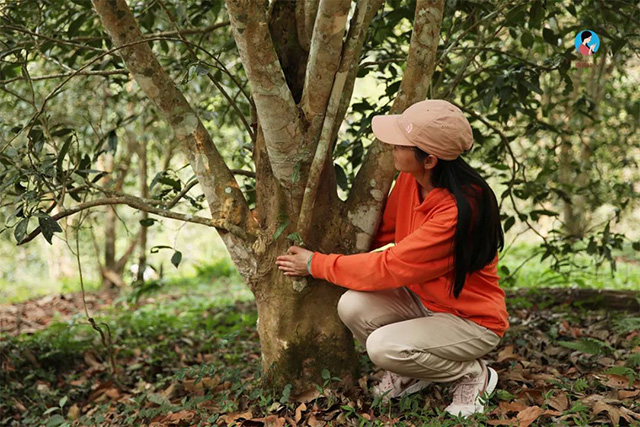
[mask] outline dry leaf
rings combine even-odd
[[[623,413],[631,416],[637,420],[640,420],[640,414],[639,414],[628,409],[623,406],[621,408],[620,406],[620,411]],[[625,417],[625,419],[626,419],[628,420],[629,419]]]
[[[607,374],[608,381],[604,385],[614,388],[619,389],[623,389],[632,388],[633,384],[633,380],[631,383],[631,387],[630,387],[628,378],[624,376],[613,374]]]
[[[109,398],[116,400],[120,397],[120,394],[117,388],[113,387],[106,390],[105,393]]]
[[[640,390],[630,391],[620,390],[618,394],[620,399],[625,399],[638,396],[640,394]]]
[[[499,405],[499,410],[502,414],[506,414],[509,412],[520,412],[526,409],[528,407],[527,406],[520,402],[515,401],[513,402],[500,402]]]
[[[297,424],[300,420],[302,416],[302,412],[306,410],[307,408],[305,403],[303,402],[296,408],[295,413],[294,419]]]
[[[521,399],[523,398],[527,399],[530,403],[535,405],[540,406],[544,405],[545,403],[544,397],[542,395],[543,391],[539,389],[529,389],[525,388],[518,393],[517,397]]]
[[[247,419],[251,419],[252,417],[252,412],[253,411],[250,410],[243,412],[233,412],[225,415],[220,418],[224,419],[227,424],[233,422],[235,423],[238,419],[242,418]]]
[[[511,419],[505,419],[491,420],[487,420],[486,423],[490,425],[499,425],[516,426],[518,425],[518,421],[515,417]]]
[[[80,416],[80,410],[77,404],[74,403],[69,409],[67,413],[67,417],[73,420],[75,420],[79,418]]]
[[[526,427],[533,423],[538,417],[545,412],[538,406],[532,406],[518,413],[517,417],[520,422],[519,427]]]
[[[568,408],[569,402],[568,404],[568,399],[566,393],[562,392],[557,392],[550,398],[547,401],[550,406],[559,411],[564,411]]]
[[[607,404],[601,401],[597,401],[593,407],[593,414],[596,415],[603,411],[606,411],[609,418],[613,424],[613,425],[618,426],[621,413],[617,408]]]
[[[499,352],[496,361],[498,363],[508,360],[524,360],[524,358],[518,355],[513,353],[514,346],[512,345],[507,345]]]
[[[97,361],[93,352],[89,351],[88,351],[84,353],[84,359],[86,364],[92,367],[101,367],[102,365],[101,363]]]
[[[324,427],[326,424],[326,422],[319,420],[318,421],[312,413],[307,421],[307,424],[312,427]]]
[[[172,425],[177,424],[179,425],[186,421],[190,423],[195,416],[195,412],[191,410],[182,410],[175,413],[166,416],[164,420],[168,425]]]
[[[320,393],[317,389],[318,388],[313,387],[299,394],[295,395],[291,395],[291,397],[294,401],[306,403],[314,400],[318,397]]]

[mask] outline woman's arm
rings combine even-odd
[[[346,288],[365,291],[395,288],[428,281],[442,276],[453,270],[453,247],[457,216],[457,206],[453,199],[439,208],[432,218],[395,245],[383,251],[347,255],[314,253],[310,263],[313,277],[325,280]]]

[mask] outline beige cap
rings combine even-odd
[[[444,160],[454,160],[463,152],[471,149],[473,142],[473,136],[471,126],[462,111],[456,106],[445,100],[435,99],[421,101],[413,104],[400,114],[374,116],[372,120],[372,129],[374,134],[379,140],[392,145],[411,146],[416,146],[426,152]]]

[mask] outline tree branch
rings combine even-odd
[[[264,137],[271,167],[275,178],[286,188],[291,187],[293,174],[296,163],[308,157],[302,150],[298,150],[298,144],[302,139],[303,133],[297,107],[287,83],[272,41],[263,2],[252,0],[225,0],[227,7],[234,37],[249,82],[256,107],[256,111]]]
[[[308,122],[313,122],[316,117],[320,119],[320,127],[322,123],[322,118],[327,108],[328,100],[335,83],[338,79],[336,75],[340,62],[347,19],[350,7],[351,0],[325,0],[320,2],[316,17],[311,41],[308,64],[307,64],[300,106]],[[367,2],[360,2],[359,7],[364,5],[365,11]],[[361,12],[362,19],[365,13]],[[315,136],[313,130],[311,136]]]
[[[300,214],[298,218],[297,229],[304,242],[311,227],[311,220],[314,210],[315,201],[324,165],[331,153],[331,139],[346,79],[351,69],[357,66],[362,39],[362,34],[366,31],[365,20],[368,9],[368,0],[362,0],[358,5],[355,15],[355,27],[348,38],[343,50],[337,72],[334,77],[328,102],[322,122],[322,126],[320,138],[310,170],[304,193]],[[322,3],[315,26],[319,33],[314,30],[314,38],[312,42],[312,50],[317,49],[316,45],[325,37],[321,29],[325,26],[319,17],[328,12]],[[335,20],[329,22],[331,28],[337,25]],[[329,67],[330,63],[324,65]],[[338,22],[343,18],[339,17]]]
[[[62,210],[50,217],[57,221],[57,220],[96,206],[120,204],[128,205],[133,208],[168,218],[182,221],[205,225],[227,232],[231,232],[245,234],[244,230],[237,230],[238,227],[221,219],[213,219],[169,211],[146,204],[143,199],[132,196],[117,196],[117,197],[97,199],[79,204],[71,208]],[[34,239],[41,231],[40,227],[38,226],[17,244],[22,245]]]
[[[392,147],[375,139],[369,148],[346,202],[346,208],[351,220],[346,226],[355,228],[357,237],[356,249],[361,252],[369,249],[381,218],[381,211],[395,173],[392,158]],[[389,114],[400,114],[411,105],[426,98],[432,79],[436,58],[436,52],[443,15],[444,0],[418,0],[416,6],[413,31],[411,37],[406,69],[401,83],[399,92],[390,110]]]
[[[253,234],[257,228],[257,222],[251,214],[244,196],[237,183],[198,116],[155,57],[148,43],[135,43],[144,39],[132,13],[124,0],[93,0],[94,7],[117,48],[131,43],[136,44],[123,48],[119,51],[126,65],[141,88],[152,100],[167,119],[187,156],[199,182],[202,186],[214,221],[226,225],[223,229],[231,232],[229,236],[221,234],[226,246],[239,245],[249,251],[251,242],[242,241],[248,236]]]
[[[73,71],[65,73],[61,73],[42,76],[37,76],[29,78],[33,81],[45,80],[52,79],[61,78],[78,75],[96,76],[104,76],[115,75],[119,74],[128,75],[130,71],[117,69],[115,70],[101,70],[83,71],[79,72]],[[10,79],[4,80],[0,80],[0,84],[5,84],[20,80],[26,79],[22,76],[18,76]]]

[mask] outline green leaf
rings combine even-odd
[[[529,13],[529,28],[540,28],[541,23],[544,18],[544,12],[541,1],[536,1],[531,4],[531,7]]]
[[[505,222],[504,229],[505,234],[515,223],[515,218],[512,216],[510,216]]]
[[[291,180],[292,180],[293,183],[297,182],[299,179],[299,174],[301,165],[301,161],[299,160],[295,165]]]
[[[59,224],[47,214],[42,215],[38,216],[39,225],[43,235],[50,245],[52,243],[52,237],[55,232],[61,232],[63,231]]]
[[[70,38],[75,36],[78,32],[79,28],[81,27],[83,23],[87,21],[87,17],[82,12],[75,20],[70,23],[67,32],[67,34]]]
[[[286,223],[281,224],[276,231],[273,236],[273,240],[275,241],[289,224],[290,222],[291,221],[287,218],[288,219],[284,222]]]
[[[169,249],[173,249],[173,247],[165,245],[159,245],[155,246],[150,249],[150,253],[156,253],[161,249],[165,249],[163,248]]]
[[[550,29],[545,27],[542,32],[543,36],[543,39],[548,43],[554,46],[557,46],[558,38],[554,32]]]
[[[172,264],[177,268],[179,265],[181,261],[182,257],[182,253],[179,251],[175,251],[171,259]]]
[[[540,88],[538,83],[533,83],[527,80],[522,79],[521,83],[532,91],[537,93],[539,94],[543,94],[543,90]]]
[[[330,373],[325,367],[322,372],[322,378],[326,380],[331,378]]]
[[[283,390],[283,394],[280,400],[280,403],[285,404],[287,403],[290,397],[290,393],[292,388],[292,385],[290,384],[286,384]]]
[[[63,408],[68,399],[67,395],[66,397],[65,395],[64,397],[60,399],[59,404],[60,408]]]
[[[600,340],[593,338],[589,337],[585,337],[577,341],[561,341],[557,343],[564,347],[576,350],[582,352],[582,353],[593,354],[595,355],[608,353],[614,351],[613,347],[606,343]]]
[[[59,154],[57,159],[56,164],[57,175],[60,177],[62,176],[63,168],[63,162],[66,155],[69,149],[70,145],[72,141],[72,137],[70,136],[65,142],[62,147]]]
[[[534,38],[530,31],[525,31],[522,36],[521,38],[522,46],[527,49],[532,47],[533,46]]]
[[[109,149],[110,150],[115,154],[117,149],[117,145],[118,139],[115,130],[113,130],[108,133],[108,137],[107,137]]]
[[[293,232],[295,233],[290,233],[287,237],[288,239],[293,241],[295,242],[297,246],[299,246],[303,247],[304,245],[304,243],[298,232]]]
[[[138,222],[144,227],[149,227],[153,225],[157,220],[154,218],[144,218],[146,219],[142,219]]]
[[[560,214],[559,213],[543,209],[539,209],[541,210],[534,210],[530,212],[530,216],[532,220],[537,221],[540,216],[557,216]]]
[[[46,415],[55,411],[60,410],[60,409],[61,408],[53,406],[55,407],[48,408],[46,411],[44,411],[43,415]]]
[[[334,169],[336,176],[337,183],[339,186],[343,191],[347,191],[348,189],[348,184],[347,177],[343,169],[339,164],[335,163],[334,164]]]
[[[65,420],[63,416],[59,414],[54,414],[48,421],[46,425],[46,427],[56,427],[64,424]]]
[[[23,239],[26,233],[28,226],[28,224],[30,217],[29,217],[22,219],[17,225],[14,230],[14,236],[17,242],[20,243]]]

